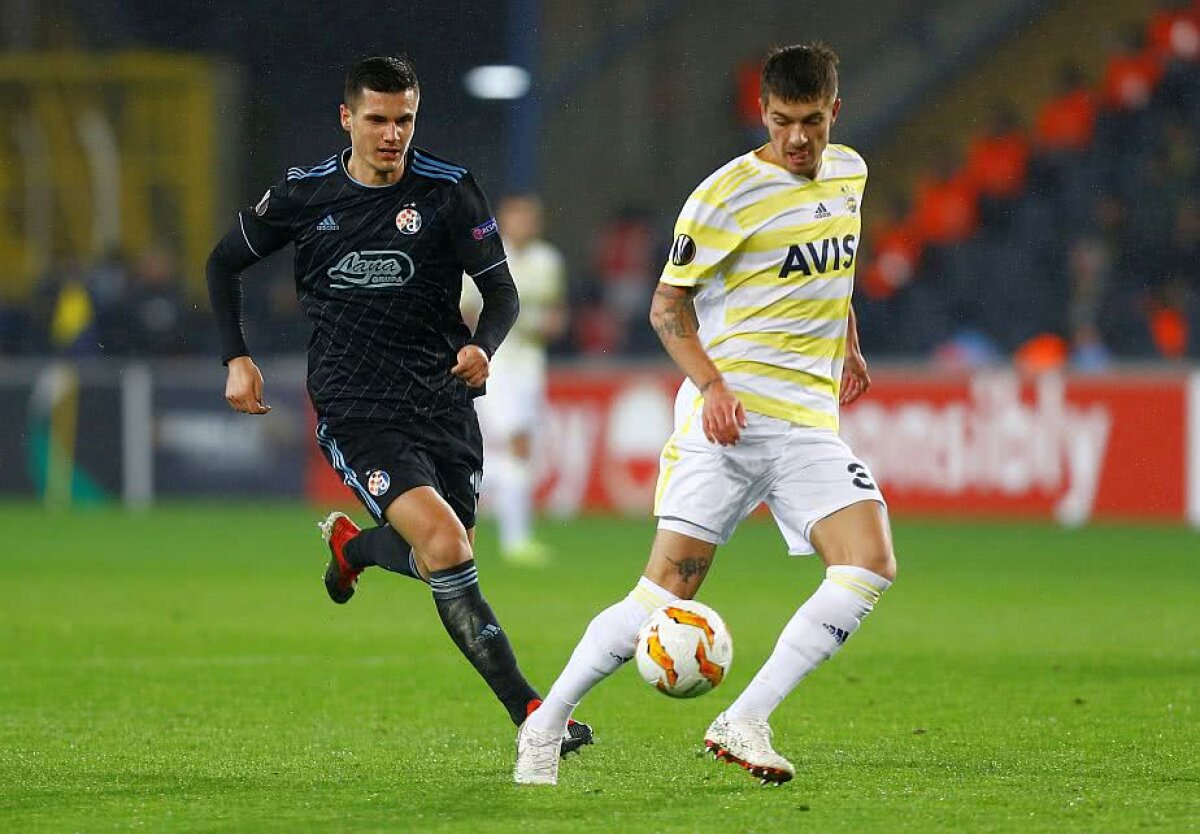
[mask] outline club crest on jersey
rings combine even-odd
[[[420,213],[415,207],[409,206],[405,206],[397,215],[395,221],[397,229],[402,233],[408,235],[413,235],[420,231],[423,221]]]
[[[498,232],[498,225],[495,218],[490,218],[485,222],[473,228],[471,234],[474,240],[479,241]]]
[[[370,470],[367,474],[367,488],[369,493],[373,496],[378,497],[387,492],[390,486],[390,477],[386,471],[382,470]]]
[[[679,234],[675,239],[671,247],[670,258],[671,263],[676,266],[683,266],[692,262],[696,256],[697,250],[696,244],[692,238],[686,234]]]
[[[270,189],[268,189],[254,208],[254,211],[256,215],[261,217],[265,215],[268,209],[271,194]]]
[[[851,214],[856,214],[858,210],[858,200],[852,189],[848,186],[842,185],[841,190],[844,197],[846,209]]]

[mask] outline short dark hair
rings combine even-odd
[[[776,48],[769,53],[762,70],[760,94],[764,103],[771,95],[788,102],[823,100],[835,100],[838,94],[838,56],[831,47],[822,42],[815,41],[806,43]]]
[[[410,60],[402,56],[367,57],[359,61],[347,74],[344,87],[344,101],[347,106],[354,106],[364,89],[385,93],[395,93],[418,88],[418,82],[415,70]]]

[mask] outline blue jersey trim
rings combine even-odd
[[[336,170],[337,166],[337,155],[317,165],[308,168],[298,167],[290,168],[287,173],[287,179],[290,181],[307,178],[324,176]]]
[[[420,162],[414,161],[411,169],[416,173],[434,179],[443,180],[452,183],[458,183],[462,176],[429,167]]]
[[[468,173],[466,168],[432,158],[425,154],[414,150],[413,158],[415,162],[420,162],[437,169],[443,170],[448,173],[456,174],[460,176]]]

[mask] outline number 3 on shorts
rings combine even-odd
[[[847,468],[849,473],[854,476],[852,482],[857,487],[866,490],[876,491],[878,486],[873,482],[869,472],[863,464],[857,462],[849,464]]]

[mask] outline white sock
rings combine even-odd
[[[495,462],[496,483],[491,489],[496,509],[502,551],[508,552],[528,542],[531,537],[533,477],[530,463],[510,454],[505,454]]]
[[[772,653],[751,682],[726,712],[731,717],[765,720],[801,680],[840,649],[842,645],[856,630],[891,582],[870,571],[852,566],[834,565],[827,569],[826,578],[811,597],[801,606],[782,632]]]
[[[562,734],[573,710],[588,691],[631,659],[635,649],[637,633],[653,611],[677,599],[675,595],[643,576],[631,593],[593,618],[564,669],[547,694],[541,707],[530,716],[527,723],[549,734]]]

